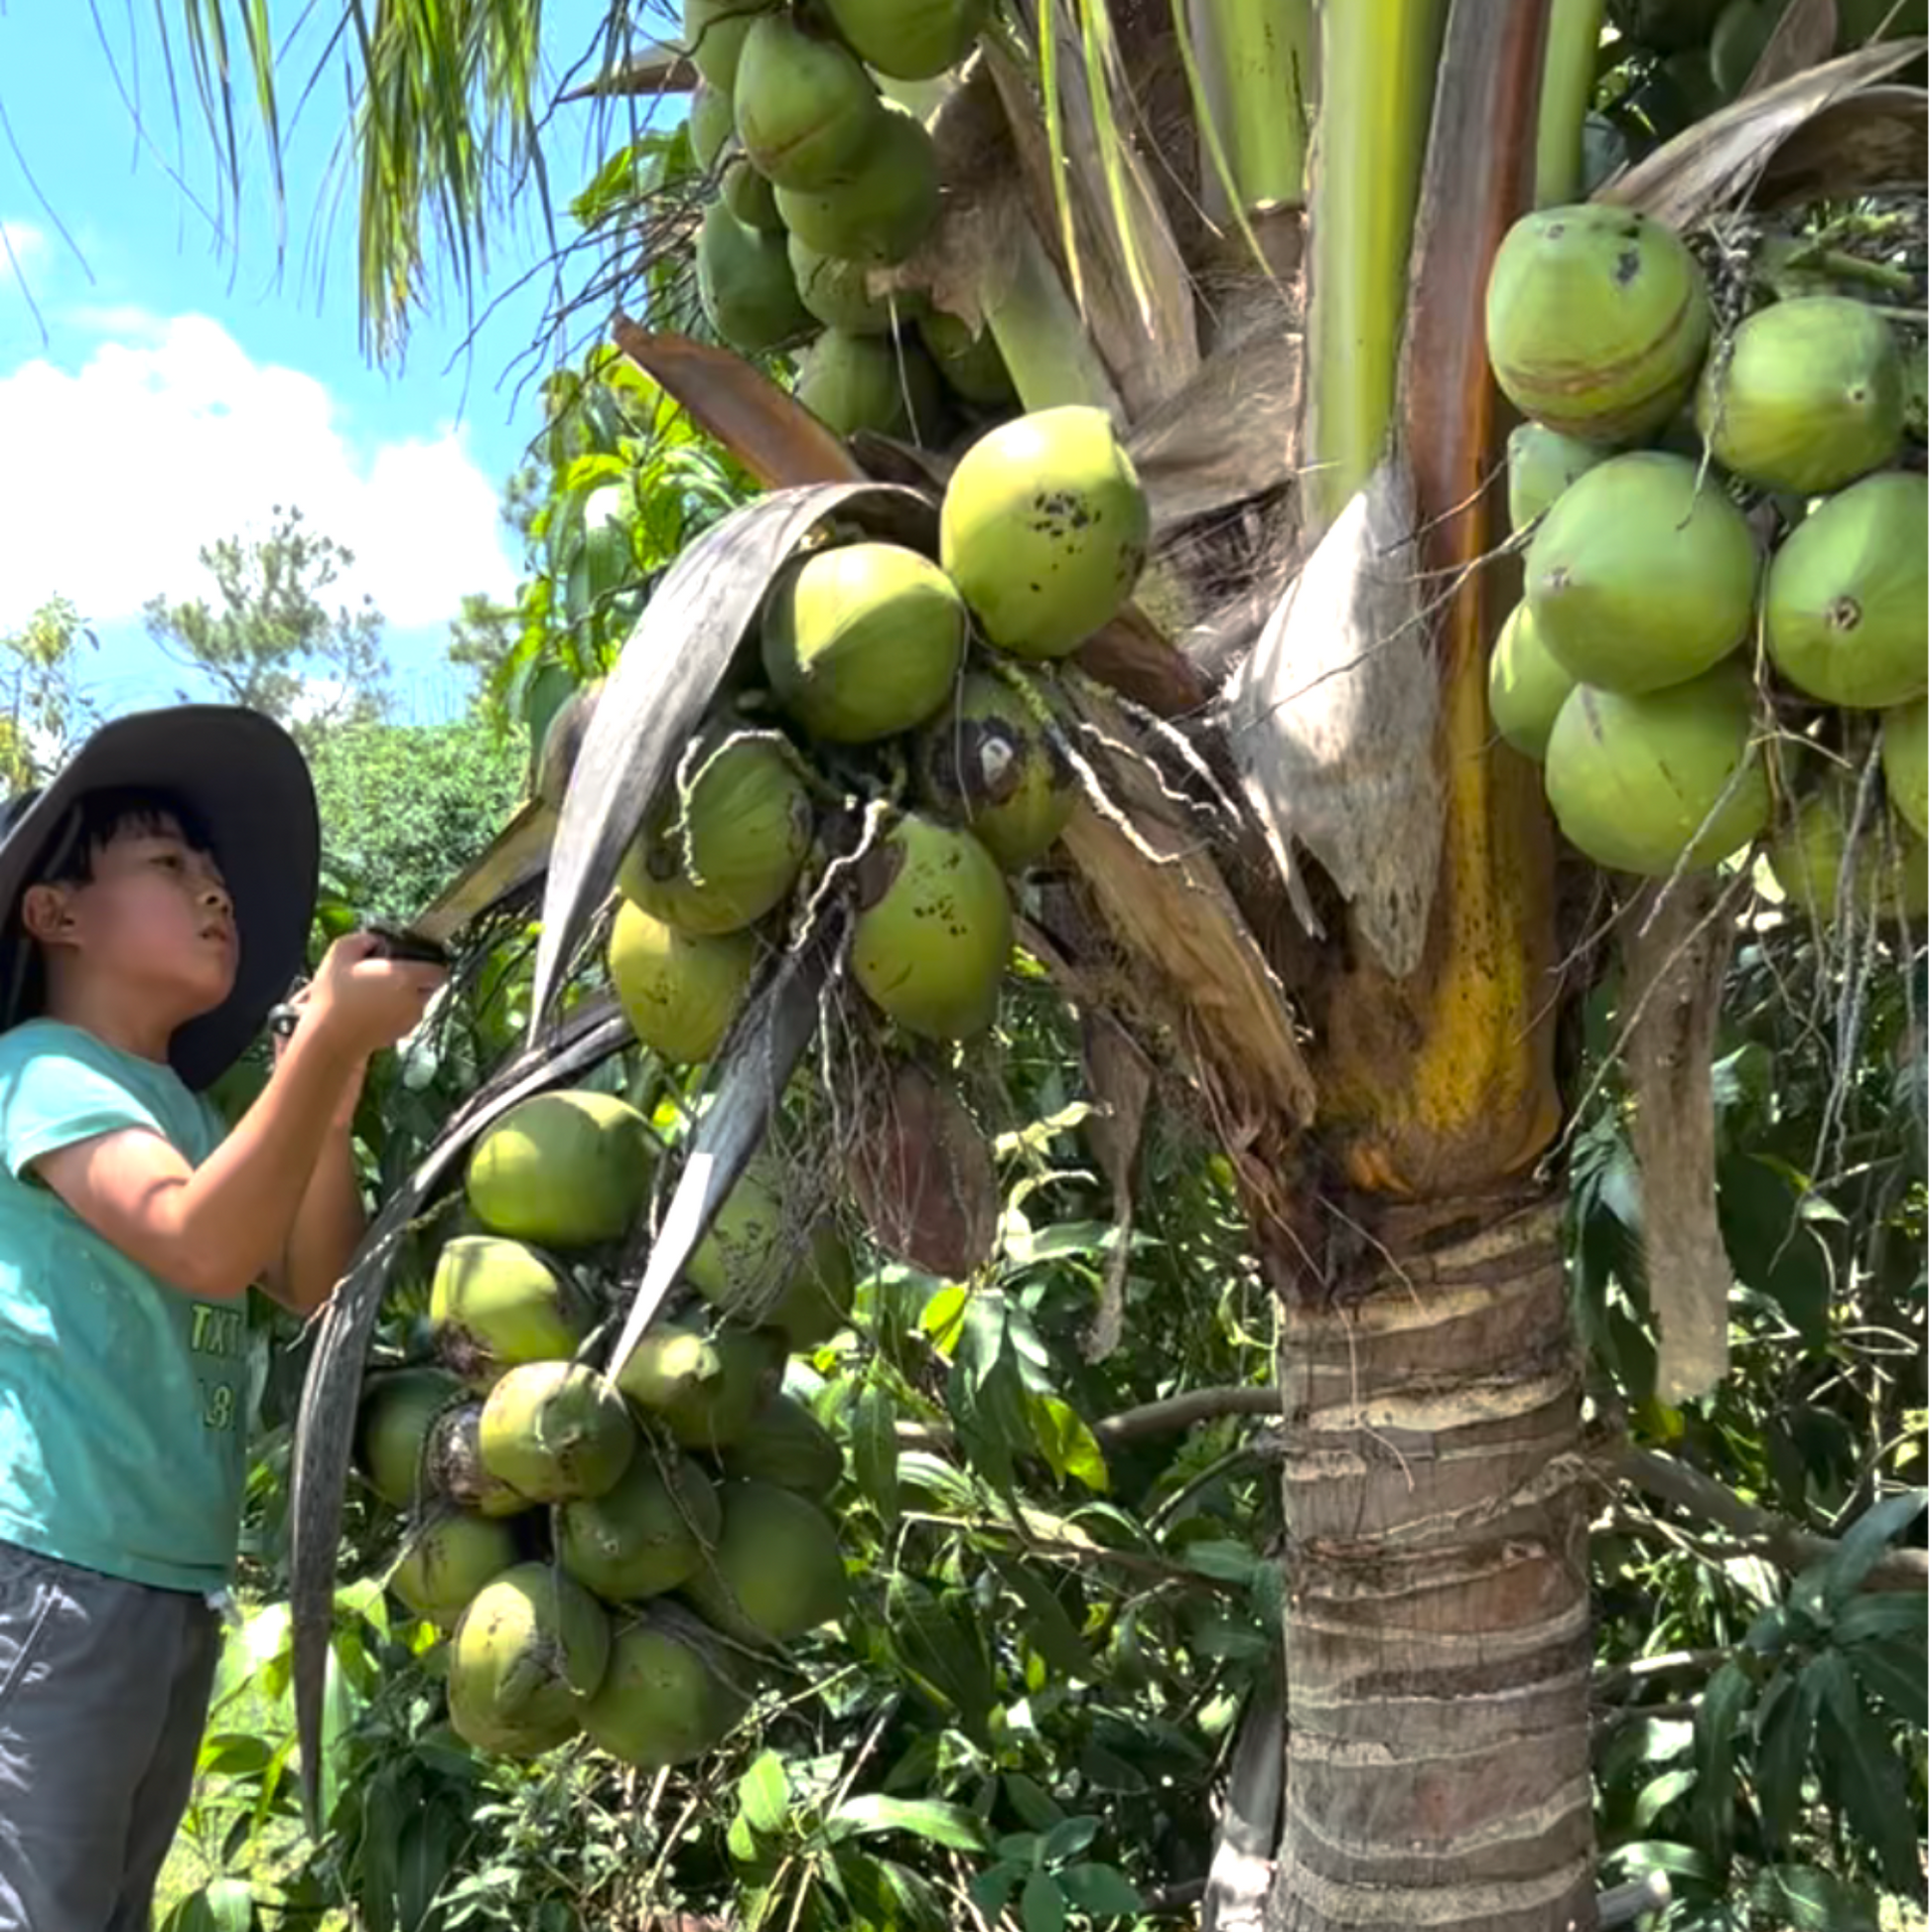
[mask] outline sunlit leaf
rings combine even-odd
[[[754,1832],[773,1836],[783,1830],[789,1811],[790,1786],[783,1760],[775,1751],[768,1749],[759,1754],[740,1779],[738,1790],[740,1812]]]
[[[986,1836],[978,1818],[964,1807],[930,1800],[903,1800],[876,1792],[847,1798],[826,1820],[825,1831],[831,1840],[894,1831],[905,1832],[954,1850],[977,1851],[983,1848]]]

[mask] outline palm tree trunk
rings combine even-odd
[[[1284,1397],[1288,1696],[1287,1778],[1270,1932],[1404,1932],[1420,1926],[1544,1932],[1595,1923],[1587,1695],[1591,1655],[1578,1353],[1567,1314],[1557,1203],[1538,1190],[1380,1210],[1369,1225],[1345,1226],[1318,1272],[1303,1257],[1275,1256],[1287,1311],[1280,1371]]]

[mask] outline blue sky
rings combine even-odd
[[[278,274],[274,210],[262,143],[249,127],[240,212],[231,237],[214,232],[207,211],[222,207],[199,109],[186,100],[177,135],[151,7],[118,0],[0,0],[0,216],[19,268],[0,262],[0,626],[12,629],[50,593],[72,597],[101,639],[85,679],[110,710],[171,700],[186,678],[146,637],[138,612],[151,594],[190,595],[201,585],[198,544],[268,520],[273,503],[299,502],[310,522],[357,551],[357,583],[385,611],[401,714],[434,719],[461,706],[465,688],[443,661],[446,624],[465,590],[509,591],[517,567],[496,521],[497,490],[539,419],[531,396],[513,397],[513,366],[542,318],[539,289],[510,293],[464,353],[469,325],[455,296],[415,325],[401,368],[372,368],[359,349],[354,284],[353,190],[327,228],[318,205],[340,117],[341,88],[317,90],[289,144],[287,251]],[[606,10],[592,0],[548,0],[544,47],[558,71],[578,61]],[[547,145],[555,196],[564,201],[589,172],[587,109],[563,108]],[[541,253],[542,226],[530,208],[498,242],[484,296],[504,292]],[[133,87],[138,57],[140,122],[119,88]]]

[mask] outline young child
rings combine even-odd
[[[368,1058],[410,1031],[444,976],[433,966],[376,959],[366,934],[336,943],[305,993],[300,1023],[261,1094],[231,1134],[202,1091],[241,1054],[300,969],[316,892],[319,841],[314,793],[299,750],[275,724],[245,709],[190,705],[117,720],[95,733],[55,782],[15,806],[0,829],[0,1932],[146,1932],[154,1885],[189,1797],[219,1645],[216,1601],[233,1564],[245,1463],[245,1294],[253,1283],[303,1314],[326,1301],[364,1230],[348,1129]]]

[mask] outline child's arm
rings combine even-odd
[[[269,1270],[263,1287],[275,1302],[302,1316],[312,1313],[325,1303],[345,1273],[368,1225],[356,1170],[350,1131],[366,1068],[360,1062],[345,1083],[280,1259]]]
[[[199,1168],[193,1168],[173,1145],[152,1131],[128,1127],[74,1143],[38,1159],[34,1169],[79,1218],[153,1274],[189,1294],[209,1299],[237,1299],[285,1253],[346,1084],[358,1062],[411,1030],[445,974],[435,966],[371,958],[369,937],[357,934],[333,946],[312,987],[302,1024],[263,1091],[227,1140]]]

